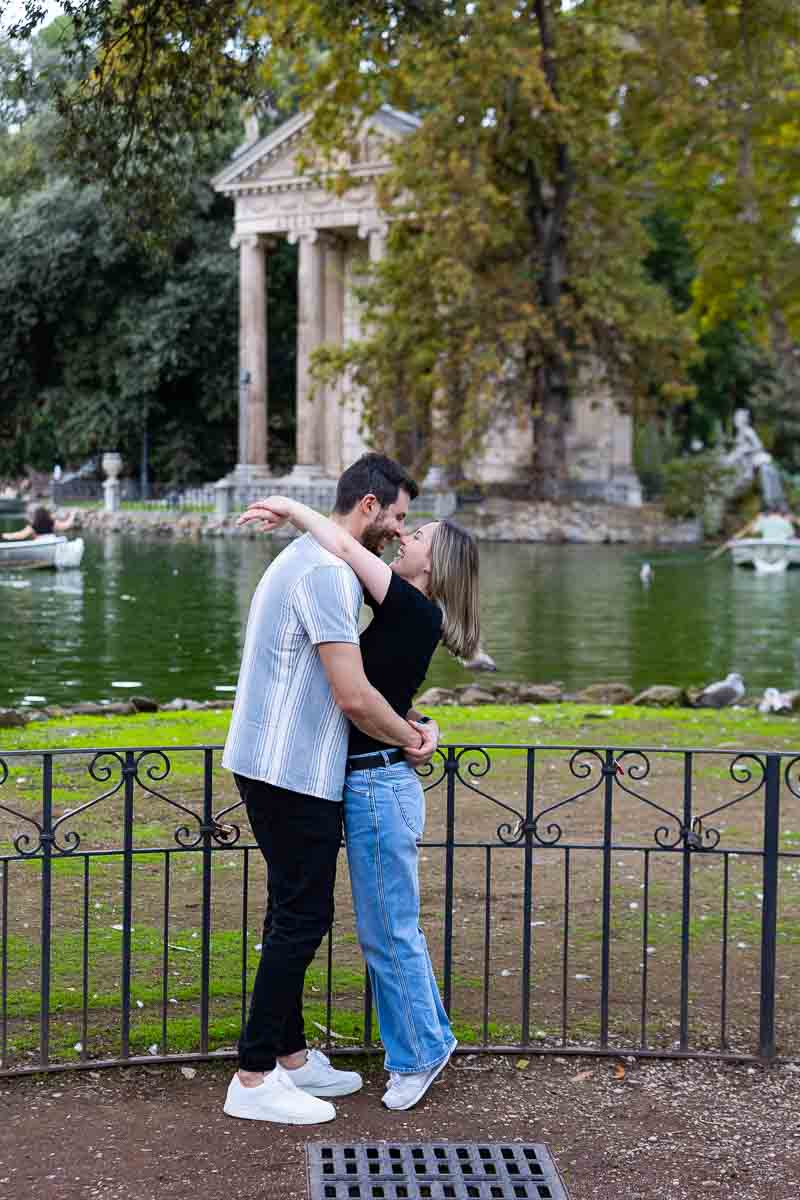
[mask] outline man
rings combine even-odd
[[[262,955],[254,985],[248,1020],[239,1045],[239,1068],[228,1089],[224,1112],[240,1118],[306,1125],[333,1119],[336,1111],[326,1098],[353,1093],[363,1085],[358,1073],[335,1070],[320,1051],[306,1051],[301,1000],[306,970],[332,922],[336,861],[342,835],[342,795],[348,743],[348,720],[373,737],[404,749],[412,765],[427,761],[436,746],[436,731],[402,719],[366,680],[359,647],[358,618],[362,601],[361,587],[351,569],[306,535],[295,540],[274,560],[262,578],[251,604],[235,704],[222,761],[234,774],[256,839],[268,866],[268,901]],[[339,481],[333,518],[376,554],[402,533],[409,503],[419,494],[417,486],[396,462],[377,454],[367,454],[346,470]]]
[[[767,507],[731,537],[723,548],[728,548],[736,540],[750,536],[760,537],[766,541],[788,541],[794,538],[794,525],[800,525],[800,520],[788,512],[785,507],[774,504]]]

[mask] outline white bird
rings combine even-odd
[[[641,567],[639,575],[643,585],[647,586],[652,582],[654,575],[653,568],[649,562],[644,562]]]
[[[745,692],[744,683],[741,674],[734,672],[728,674],[724,680],[712,683],[701,692],[694,704],[698,707],[722,708],[736,703],[741,700]]]
[[[758,706],[758,711],[762,713],[768,713],[772,712],[779,713],[792,711],[792,702],[791,698],[788,694],[782,693],[777,688],[769,687],[765,689],[762,699]]]
[[[494,672],[498,670],[495,661],[483,649],[479,647],[474,656],[468,660],[460,660],[465,669]]]

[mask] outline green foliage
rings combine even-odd
[[[168,482],[223,472],[235,458],[235,371],[237,328],[237,271],[226,237],[229,216],[224,206],[208,195],[198,198],[191,234],[175,245],[170,256],[153,259],[111,219],[99,189],[57,180],[6,208],[4,252],[0,266],[0,315],[5,335],[0,342],[0,399],[13,424],[14,439],[1,450],[0,471],[21,470],[26,464],[49,469],[55,461],[76,460],[92,452],[117,446],[129,463],[137,458],[146,417],[153,437],[154,475]]]
[[[777,458],[792,472],[800,472],[800,368],[799,355],[796,350],[791,357],[782,357],[772,369],[764,371],[752,394],[752,406],[755,414],[766,426],[769,433],[770,448]]]
[[[651,500],[660,497],[664,488],[664,470],[666,465],[675,459],[679,451],[679,441],[675,434],[669,421],[661,423],[652,419],[639,422],[634,434],[633,457],[634,467],[641,483],[645,498]]]
[[[702,517],[709,502],[724,502],[735,471],[721,463],[715,455],[706,453],[672,461],[664,466],[664,507],[667,514],[676,519]]]
[[[146,226],[118,203],[110,205],[108,189],[63,174],[64,123],[53,107],[51,88],[71,82],[76,64],[64,53],[64,26],[56,21],[22,51],[0,42],[0,209],[4,218],[4,251],[0,265],[0,474],[15,475],[30,467],[46,470],[108,448],[118,448],[131,468],[139,461],[145,423],[149,432],[151,475],[163,483],[179,483],[218,477],[236,461],[238,281],[237,261],[229,246],[231,215],[229,202],[215,195],[204,180],[231,152],[241,132],[235,110],[227,109],[227,129],[213,140],[206,134],[180,148],[183,179],[180,219],[158,228],[155,207]],[[272,259],[270,370],[273,446],[279,465],[291,465],[294,397],[295,250],[285,245]]]

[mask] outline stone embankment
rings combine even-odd
[[[702,533],[699,521],[677,522],[669,520],[657,505],[634,508],[597,503],[577,502],[563,504],[524,502],[491,497],[477,505],[470,505],[458,510],[456,519],[474,532],[480,541],[601,544],[606,543],[652,545],[701,542]],[[128,533],[184,537],[263,536],[251,527],[236,527],[236,515],[223,518],[208,513],[185,513],[166,510],[127,510],[110,514],[98,509],[77,510],[76,528],[98,533]],[[291,537],[295,533],[289,526],[272,536]]]
[[[490,704],[542,704],[568,702],[583,704],[629,705],[658,708],[695,707],[697,699],[703,689],[691,687],[685,688],[669,685],[654,685],[638,692],[622,682],[597,683],[575,692],[566,692],[560,683],[520,683],[508,681],[489,681],[479,684],[470,683],[452,688],[433,687],[428,689],[416,699],[415,703],[423,707],[447,705],[472,706]],[[792,712],[800,712],[800,690],[783,694]],[[760,697],[743,700],[744,707],[756,707]]]
[[[657,708],[694,707],[701,689],[662,685],[654,685],[638,693],[622,682],[597,683],[575,692],[566,692],[560,683],[529,683],[491,680],[481,684],[469,683],[452,688],[430,687],[414,702],[422,707],[453,706],[476,706],[492,704],[536,705],[568,702],[582,704],[613,705],[633,705]],[[177,698],[163,704],[145,696],[133,696],[126,701],[106,702],[82,702],[70,705],[35,708],[0,708],[0,728],[21,727],[31,722],[75,716],[115,716],[147,713],[231,709],[233,700],[199,701]],[[800,690],[784,693],[792,712],[800,712]],[[759,697],[744,700],[744,707],[756,707]]]
[[[160,704],[152,698],[141,696],[132,696],[127,701],[101,702],[81,702],[69,705],[50,705],[40,709],[31,707],[19,708],[0,708],[0,728],[21,727],[31,722],[80,716],[123,716],[146,713],[232,709],[233,700],[219,700],[201,701],[179,698]]]
[[[590,502],[575,502],[558,504],[545,502],[521,502],[497,497],[486,499],[479,505],[459,511],[457,518],[469,526],[480,540],[495,541],[562,543],[619,543],[654,544],[698,543],[704,540],[700,521],[679,522],[668,519],[658,505],[648,504],[639,508]]]

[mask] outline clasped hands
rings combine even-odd
[[[407,762],[414,767],[425,765],[431,760],[438,747],[440,733],[438,726],[435,721],[429,721],[422,724],[409,719],[409,725],[420,734],[422,741],[419,747],[408,748],[403,752]]]

